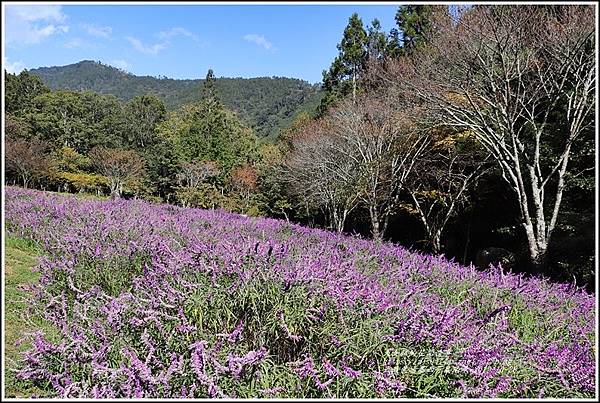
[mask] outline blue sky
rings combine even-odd
[[[203,78],[210,67],[217,76],[234,77],[282,76],[304,79],[312,83],[321,82],[322,69],[327,69],[338,52],[336,47],[351,14],[357,11],[366,27],[374,17],[379,19],[385,32],[394,27],[394,16],[398,5],[194,5],[55,5],[32,6],[5,5],[5,22],[3,26],[5,42],[4,67],[11,72],[43,66],[59,66],[83,60],[97,60],[126,70],[137,75],[165,76],[173,78]]]

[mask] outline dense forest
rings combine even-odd
[[[412,5],[398,8],[396,29],[384,33],[376,19],[366,26],[357,14],[352,15],[338,45],[339,54],[324,73],[320,92],[304,81],[280,78],[234,79],[216,78],[210,70],[204,80],[178,80],[138,77],[92,62],[6,74],[6,182],[49,190],[105,194],[206,208],[220,208],[249,215],[270,216],[393,242],[485,267],[491,262],[501,262],[505,269],[538,274],[594,288],[594,119],[595,63],[592,7],[547,7],[477,6],[450,11],[446,6]]]
[[[282,77],[234,78],[221,77],[216,79],[215,83],[223,103],[238,114],[256,133],[258,137],[274,138],[280,129],[290,124],[293,118],[300,112],[313,110],[320,100],[319,88],[302,80]],[[30,70],[29,73],[39,76],[44,84],[53,90],[91,91],[96,93],[113,95],[125,102],[136,96],[147,94],[154,95],[163,101],[167,110],[173,110],[183,105],[198,101],[200,97],[200,89],[204,84],[204,80],[171,79],[166,77],[136,76],[119,69],[94,61],[82,61],[71,65],[39,68]]]

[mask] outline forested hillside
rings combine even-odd
[[[238,113],[247,124],[254,129],[258,137],[274,137],[279,129],[288,125],[297,113],[302,111],[313,110],[320,101],[320,94],[317,86],[302,80],[282,77],[260,77],[251,79],[237,78],[216,78],[216,86],[225,105]],[[204,85],[204,79],[188,80],[180,80],[163,77],[137,76],[116,68],[95,61],[81,61],[81,62],[65,66],[43,67],[29,71],[33,74],[39,76],[48,87],[54,90],[92,91],[103,94],[111,94],[122,100],[126,101],[138,95],[153,94],[160,98],[169,110],[173,110],[182,105],[191,103],[199,100],[200,93],[199,89]]]

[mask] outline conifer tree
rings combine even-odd
[[[399,7],[395,17],[396,22],[399,29],[399,39],[403,54],[407,54],[412,52],[419,47],[426,43],[429,39],[435,28],[433,22],[434,13],[441,13],[448,14],[448,10],[447,6],[415,5],[407,5]]]
[[[209,69],[206,76],[202,89],[202,94],[201,98],[204,102],[204,100],[213,100],[213,101],[218,99],[218,93],[216,87],[216,79],[213,70]]]
[[[367,38],[367,54],[368,60],[381,60],[385,57],[387,48],[386,37],[385,33],[381,29],[381,25],[379,19],[374,19],[371,23],[367,30],[368,31]]]
[[[350,18],[347,26],[344,31],[342,40],[337,46],[339,53],[333,62],[329,70],[323,72],[323,83],[322,87],[325,94],[318,108],[318,114],[322,115],[329,107],[348,94],[352,94],[353,99],[356,99],[358,85],[358,81],[361,71],[364,69],[368,56],[367,46],[368,42],[367,33],[358,14],[354,13]]]
[[[392,28],[389,33],[387,37],[386,48],[385,52],[387,56],[394,58],[400,56],[402,53],[401,41],[400,37],[400,33],[397,28]]]
[[[338,46],[340,53],[340,60],[343,66],[343,72],[348,75],[351,81],[351,86],[353,99],[356,98],[358,76],[364,65],[368,56],[365,47],[367,40],[367,35],[361,19],[356,12],[350,18],[341,42]]]

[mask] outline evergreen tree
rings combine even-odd
[[[155,143],[142,149],[140,153],[145,162],[146,172],[146,183],[147,193],[153,194],[159,197],[163,200],[168,200],[169,195],[172,193],[175,185],[175,179],[177,172],[177,159],[171,143],[163,137],[159,137]]]
[[[427,42],[428,37],[432,32],[433,28],[432,19],[433,14],[445,10],[447,14],[447,6],[415,5],[407,5],[405,6],[400,6],[396,14],[395,19],[399,29],[399,35],[400,45],[404,53],[410,53],[420,46]]]
[[[323,82],[322,86],[323,92],[323,97],[317,109],[317,115],[321,116],[338,100],[346,94],[344,83],[342,79],[342,70],[343,68],[341,60],[338,55],[334,60],[329,70],[323,70]]]
[[[367,41],[367,56],[368,60],[382,60],[386,56],[387,50],[387,45],[386,36],[384,32],[382,32],[381,27],[380,21],[378,19],[374,19],[371,24],[368,28]]]
[[[394,58],[399,57],[402,53],[402,49],[401,44],[400,33],[397,28],[392,28],[389,33],[387,37],[386,48],[385,52],[387,56]]]
[[[18,75],[12,74],[5,71],[5,104],[6,112],[18,116],[24,113],[30,107],[35,97],[42,94],[49,93],[49,89],[38,76],[31,74],[25,69]]]
[[[367,41],[367,35],[361,19],[356,12],[350,18],[348,25],[344,31],[344,35],[342,40],[338,47],[341,56],[340,60],[343,66],[343,71],[351,80],[352,95],[354,100],[356,97],[358,76],[360,72],[364,67],[368,55],[365,48]]]
[[[114,118],[120,114],[120,103],[113,97],[100,95],[92,93],[79,93],[68,91],[53,91],[38,95],[31,101],[30,106],[23,116],[23,120],[29,128],[30,134],[34,137],[48,142],[53,149],[65,146],[70,147],[81,153],[85,153],[95,145],[113,145],[117,140],[119,130]]]
[[[219,99],[216,87],[216,79],[212,69],[209,69],[206,76],[202,89],[202,93],[201,98],[202,101],[209,100],[215,100]]]
[[[151,94],[133,97],[124,107],[123,122],[123,132],[125,143],[131,147],[137,149],[142,149],[147,146],[152,145],[157,141],[155,130],[156,125],[166,118],[166,109],[164,103],[157,97]]]
[[[256,153],[256,139],[252,131],[241,122],[233,112],[227,109],[220,103],[215,103],[210,100],[206,100],[202,102],[184,107],[171,115],[167,120],[160,125],[159,132],[172,142],[176,156],[181,161],[189,162],[212,161],[218,163],[222,181],[228,176],[232,168],[253,160]]]
[[[333,62],[329,70],[323,72],[323,83],[322,87],[325,93],[318,110],[318,114],[322,115],[329,107],[343,97],[351,93],[355,100],[358,87],[358,81],[360,74],[365,67],[368,56],[367,46],[368,44],[368,37],[362,21],[356,12],[350,18],[347,26],[344,31],[342,40],[337,46],[339,53]]]

